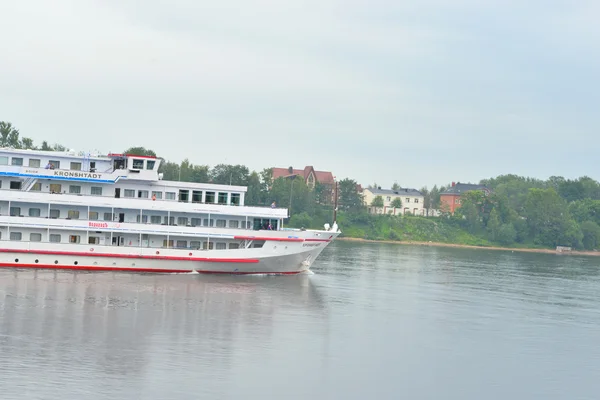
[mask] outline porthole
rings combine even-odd
[[[15,262],[18,263],[19,261],[18,257],[16,260],[15,258]]]
[[[35,263],[39,263],[39,260],[37,259],[36,258]]]
[[[76,261],[75,260],[74,265],[78,265],[78,261]]]
[[[54,260],[56,261],[53,263],[58,264],[58,260]]]
[[[113,262],[113,266],[116,266],[116,262]]]

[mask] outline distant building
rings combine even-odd
[[[466,184],[458,182],[459,183],[452,182],[452,184],[450,187],[440,194],[440,208],[445,212],[449,212],[453,214],[456,209],[460,208],[461,204],[461,196],[465,193],[476,190],[486,192],[484,193],[488,194],[492,191],[484,185],[474,184]]]
[[[364,200],[369,213],[381,214],[406,215],[404,214],[420,215],[424,215],[424,195],[419,191],[415,189],[403,188],[397,190],[376,188],[364,188],[363,190]],[[384,204],[383,208],[370,206],[372,202],[377,196],[381,196]],[[390,205],[396,198],[400,199],[402,204],[402,208],[395,208]]]
[[[332,172],[326,171],[317,171],[311,166],[307,166],[303,169],[295,169],[291,167],[287,168],[278,168],[276,167],[272,168],[272,176],[273,180],[280,178],[292,178],[298,176],[303,178],[306,184],[311,190],[314,189],[317,183],[323,186],[324,202],[330,202],[333,198],[333,192],[335,180]]]

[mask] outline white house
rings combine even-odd
[[[414,215],[424,215],[424,195],[419,191],[415,189],[403,188],[397,190],[376,188],[365,188],[363,191],[365,204],[367,205],[369,213],[401,215],[409,214]],[[372,207],[371,203],[377,196],[381,196],[383,200],[383,208],[379,207]],[[390,204],[397,198],[399,198],[402,204],[401,208],[395,208]]]

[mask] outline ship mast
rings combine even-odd
[[[336,181],[334,181],[334,200],[333,219],[333,223],[335,223],[337,219],[338,198],[338,182]]]

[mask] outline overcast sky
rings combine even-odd
[[[0,119],[12,122],[24,136],[61,143],[77,150],[121,151],[135,145],[147,146],[171,161],[186,159],[199,164],[240,163],[257,170],[273,166],[302,168],[306,165],[333,172],[338,179],[350,177],[365,185],[375,182],[386,188],[396,181],[404,187],[419,187],[456,181],[467,182],[507,173],[546,178],[551,175],[600,177],[598,170],[600,82],[600,1],[517,0],[367,0],[261,1],[239,0],[0,0]]]

